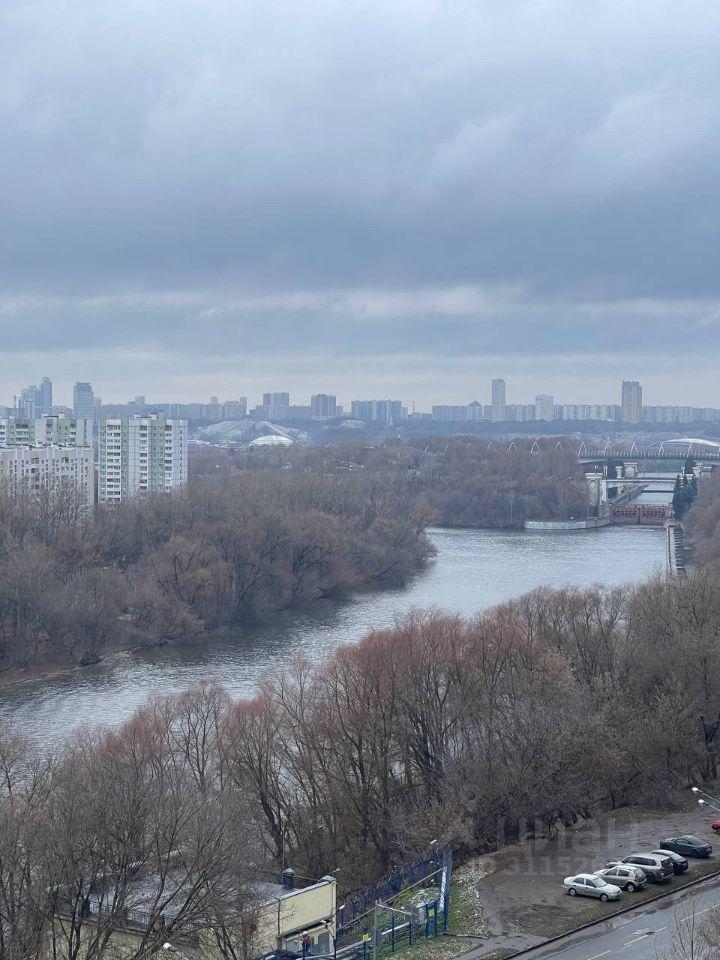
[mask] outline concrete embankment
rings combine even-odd
[[[591,530],[597,529],[608,525],[610,521],[608,517],[601,517],[576,520],[559,520],[555,521],[525,520],[524,529],[528,531],[547,532],[573,532]]]
[[[669,572],[673,575],[683,577],[687,576],[687,562],[683,528],[681,523],[676,520],[670,520],[665,522],[666,540],[666,554]]]

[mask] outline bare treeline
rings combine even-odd
[[[221,690],[209,686],[151,704],[116,732],[83,733],[57,757],[40,758],[18,734],[0,724],[0,956],[5,960],[34,960],[50,957],[62,960],[138,960],[162,953],[163,942],[203,942],[207,955],[232,960],[253,956],[252,935],[259,900],[257,884],[263,852],[253,834],[252,813],[229,768],[223,768],[218,723],[229,707]]]
[[[391,630],[373,632],[357,645],[343,647],[321,668],[298,663],[293,672],[265,685],[256,698],[238,703],[231,713],[232,738],[277,854],[285,830],[295,855],[307,871],[323,871],[338,862],[352,879],[378,872],[439,837],[465,852],[489,849],[514,838],[528,821],[548,827],[598,810],[639,801],[665,803],[681,784],[716,776],[720,722],[720,570],[709,567],[685,581],[656,580],[636,590],[539,590],[468,620],[433,612],[416,613]]]
[[[403,443],[388,441],[377,446],[361,443],[322,447],[294,447],[247,453],[211,447],[199,447],[193,453],[190,470],[200,475],[229,475],[238,471],[272,472],[280,470],[308,475],[341,476],[359,472],[380,479],[402,499],[410,498],[430,509],[437,525],[455,527],[521,527],[527,518],[550,519],[587,516],[587,490],[572,445],[567,441],[551,439],[488,442],[473,436],[422,438]]]
[[[684,525],[691,538],[695,553],[695,558],[700,564],[720,559],[720,472],[714,469],[711,476],[701,481],[696,499],[683,519]]]
[[[52,763],[30,759],[6,737],[1,769],[11,805],[4,804],[0,874],[3,917],[12,915],[8,891],[20,889],[6,871],[14,859],[42,866],[23,875],[31,904],[49,888],[66,890],[81,871],[76,897],[82,897],[89,876],[108,856],[120,864],[144,859],[136,851],[160,830],[155,818],[169,816],[154,779],[167,763],[180,765],[176,803],[207,801],[217,814],[197,825],[188,813],[186,836],[212,831],[203,849],[218,858],[227,840],[224,816],[241,810],[244,836],[253,836],[247,861],[288,863],[309,877],[336,872],[341,889],[348,891],[440,839],[463,853],[493,849],[527,829],[547,830],[593,812],[636,802],[666,804],[680,787],[717,776],[720,727],[720,569],[710,565],[683,581],[658,579],[632,590],[539,590],[468,620],[436,612],[416,612],[391,629],[372,632],[359,643],[339,648],[319,666],[298,660],[286,674],[266,681],[253,698],[232,702],[212,684],[151,705],[117,733],[85,737]],[[71,799],[81,785],[89,805],[86,817],[73,812]],[[57,825],[58,839],[51,842],[33,824]],[[79,845],[64,854],[64,834]],[[116,822],[118,826],[108,837],[102,825]]]
[[[16,499],[0,492],[0,670],[42,664],[92,661],[113,647],[161,641],[172,642],[197,635],[201,630],[251,622],[293,605],[324,597],[338,596],[366,585],[400,584],[421,567],[432,551],[424,534],[428,513],[409,497],[385,488],[379,479],[352,474],[342,478],[278,473],[245,472],[234,477],[195,480],[187,491],[99,510],[91,517],[84,516],[69,493],[62,491],[39,498]]]

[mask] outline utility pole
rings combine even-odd
[[[378,911],[381,907],[377,901],[374,906],[373,931],[373,960],[377,960],[378,952]]]

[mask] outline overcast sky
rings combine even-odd
[[[104,400],[125,400],[140,392],[155,400],[226,398],[288,388],[297,403],[313,392],[335,392],[339,398],[389,396],[411,403],[489,401],[490,377],[506,376],[510,402],[551,391],[560,402],[618,402],[621,378],[641,379],[647,403],[686,402],[719,406],[720,316],[720,3],[713,0],[185,0],[4,0],[0,5],[0,403],[45,374],[54,378],[58,400],[69,400],[73,381],[90,379]]]

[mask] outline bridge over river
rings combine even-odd
[[[697,462],[720,463],[720,443],[700,438],[682,438],[664,441],[646,446],[616,444],[608,442],[603,448],[592,448],[583,442],[578,449],[578,461],[582,464],[592,465],[632,461],[683,461],[689,458]]]

